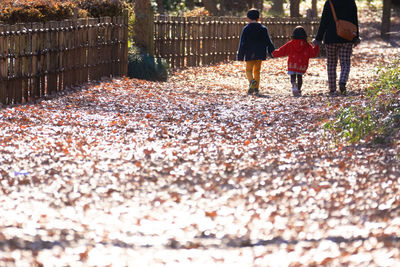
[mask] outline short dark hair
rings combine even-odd
[[[258,20],[260,16],[260,14],[258,10],[256,9],[250,9],[247,13],[247,18],[249,18],[251,20]]]

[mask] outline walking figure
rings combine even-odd
[[[237,57],[239,61],[246,60],[246,76],[249,83],[248,94],[252,94],[259,95],[260,75],[262,61],[267,59],[267,52],[272,58],[272,53],[275,49],[268,32],[267,27],[259,23],[260,12],[255,9],[250,9],[247,14],[247,18],[246,19],[248,23],[243,29],[241,34]]]
[[[303,76],[306,72],[309,64],[309,59],[318,56],[319,52],[319,45],[314,46],[310,44],[307,40],[307,34],[305,30],[302,26],[297,26],[294,30],[292,34],[292,40],[273,52],[272,55],[275,57],[279,57],[288,56],[287,66],[292,86],[292,92],[294,96],[301,96],[301,90],[303,82]]]
[[[336,96],[337,80],[337,64],[339,58],[340,66],[339,90],[342,95],[347,95],[347,90],[346,85],[348,81],[351,65],[351,59],[353,48],[360,43],[357,8],[355,0],[327,0],[324,5],[324,6],[317,34],[313,43],[316,44],[320,44],[324,41],[327,57],[327,68],[329,91],[329,95]],[[346,20],[356,25],[357,29],[356,37],[351,41],[344,39],[337,35],[337,30],[332,8],[333,8],[338,19]]]

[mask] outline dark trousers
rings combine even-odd
[[[303,85],[302,75],[300,74],[292,74],[290,75],[291,79],[291,83],[292,85],[296,85],[299,90],[300,91],[301,91],[302,83]]]

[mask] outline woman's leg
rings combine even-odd
[[[337,69],[338,53],[338,45],[336,44],[328,44],[326,45],[327,59],[327,64],[328,84],[330,92],[335,92],[336,90],[336,73]]]
[[[348,80],[351,66],[351,59],[353,43],[345,43],[339,47],[338,54],[339,59],[341,68],[340,77],[339,81],[340,87],[342,93],[345,93],[346,89],[346,84]]]

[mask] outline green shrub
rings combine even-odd
[[[361,141],[367,142],[372,140],[376,143],[390,143],[393,135],[398,134],[400,127],[400,61],[396,61],[386,67],[381,67],[378,71],[377,79],[366,92],[366,101],[364,105],[346,107],[340,110],[334,119],[324,124],[324,128],[333,134],[335,141],[345,140],[353,143],[357,143]]]
[[[156,59],[155,57],[141,51],[137,47],[133,47],[129,49],[128,60],[128,77],[156,81],[166,81],[168,77],[168,65],[166,61],[162,59]]]

